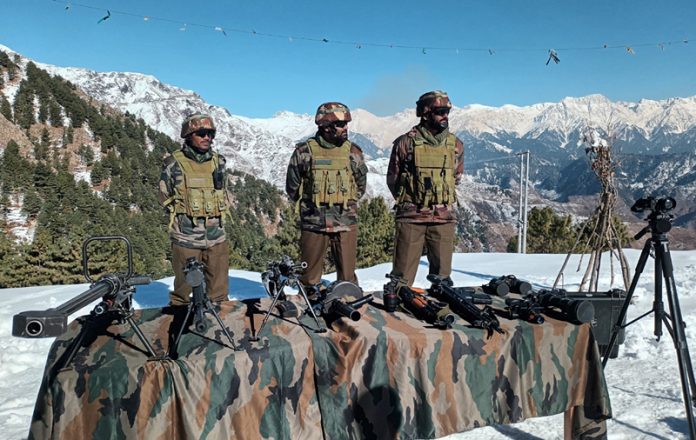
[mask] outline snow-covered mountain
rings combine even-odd
[[[566,184],[568,175],[584,175],[589,170],[583,149],[577,142],[588,125],[602,130],[612,138],[616,157],[624,168],[618,174],[632,177],[618,183],[627,200],[642,190],[667,193],[679,187],[679,197],[696,202],[696,189],[693,184],[683,188],[678,182],[696,182],[696,172],[684,155],[693,154],[696,143],[696,96],[658,101],[614,102],[600,94],[581,97],[568,97],[557,103],[541,103],[528,106],[505,105],[499,108],[475,104],[465,105],[453,97],[455,105],[450,116],[450,128],[466,143],[465,172],[471,176],[462,195],[463,204],[477,211],[502,203],[516,206],[515,196],[501,197],[501,191],[517,188],[517,152],[531,150],[532,164],[530,174],[533,184],[547,198],[553,195],[561,203],[576,195],[592,194],[592,176],[579,184]],[[311,115],[282,111],[269,118],[251,118],[232,114],[224,108],[208,104],[195,92],[166,84],[149,75],[121,72],[96,72],[85,69],[35,63],[41,68],[67,79],[97,101],[142,119],[150,126],[178,139],[180,123],[188,114],[198,111],[212,114],[218,126],[218,136],[215,141],[216,148],[228,158],[228,167],[249,173],[283,187],[286,165],[295,143],[313,134],[316,128]],[[370,170],[368,195],[381,195],[390,200],[384,176],[392,140],[418,122],[413,108],[388,116],[377,116],[364,109],[352,109],[353,121],[350,126],[350,138],[362,146],[369,159],[368,166]],[[509,205],[495,209],[500,221],[514,223]],[[12,86],[1,91],[12,101]],[[0,46],[0,50],[13,54],[10,49]]]

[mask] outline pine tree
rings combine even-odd
[[[541,208],[535,207],[529,213],[528,217],[527,238],[527,253],[568,253],[572,247],[576,237],[576,233],[572,225],[572,221],[570,216],[562,216],[555,214],[550,207]],[[517,235],[508,242],[507,252],[516,252],[517,248]]]
[[[34,95],[26,80],[22,80],[15,99],[14,106],[14,121],[22,128],[27,129],[35,122],[34,115],[34,103],[33,105]]]
[[[358,256],[357,258],[359,267],[367,267],[390,261],[392,259],[395,228],[394,219],[387,205],[382,197],[376,197],[360,204],[358,212],[359,223],[358,244]]]
[[[48,106],[48,110],[50,122],[53,127],[59,127],[63,125],[63,118],[62,118],[60,106],[56,103],[54,99],[50,99]],[[67,143],[71,143],[71,140]]]
[[[12,122],[13,121],[12,110],[10,103],[4,95],[5,94],[0,94],[0,114],[2,114],[7,120]]]
[[[23,202],[22,206],[22,210],[29,216],[35,218],[39,213],[41,209],[43,202],[34,188],[29,188],[25,193]]]
[[[80,158],[81,162],[87,166],[92,166],[94,162],[94,152],[91,147],[89,147],[82,143],[77,152]]]
[[[0,178],[4,183],[8,191],[12,191],[16,189],[22,188],[30,184],[33,171],[33,166],[19,153],[19,146],[14,140],[10,140],[7,145],[0,164]]]

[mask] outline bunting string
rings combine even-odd
[[[430,52],[451,52],[456,54],[469,53],[481,53],[495,56],[500,53],[543,52],[546,65],[560,64],[561,59],[559,53],[578,51],[602,51],[619,49],[628,55],[636,55],[636,48],[655,48],[663,51],[668,47],[674,45],[684,45],[689,43],[690,37],[679,40],[646,43],[618,44],[601,44],[596,46],[576,47],[539,48],[513,48],[432,46],[426,45],[419,46],[406,44],[363,41],[356,41],[336,40],[323,37],[283,34],[246,29],[218,24],[206,24],[166,18],[153,15],[144,15],[131,12],[111,9],[106,10],[102,8],[71,1],[49,0],[60,5],[68,12],[73,8],[77,7],[96,11],[100,13],[97,23],[101,25],[114,20],[113,16],[121,16],[138,19],[147,22],[156,21],[175,25],[179,31],[185,32],[193,27],[219,33],[224,37],[232,33],[286,40],[290,43],[297,41],[302,41],[314,43],[351,46],[359,50],[363,48],[378,48],[416,50],[426,55]]]

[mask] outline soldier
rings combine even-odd
[[[337,268],[337,279],[358,283],[355,272],[357,251],[357,201],[365,194],[367,170],[361,148],[348,140],[348,122],[352,120],[348,106],[335,102],[327,102],[318,107],[315,118],[318,130],[315,136],[297,145],[290,159],[286,180],[286,192],[291,200],[300,202],[301,258],[308,266],[300,281],[311,289],[320,282],[326,250],[330,246]]]
[[[182,148],[164,159],[159,187],[159,201],[170,213],[169,232],[172,248],[172,266],[175,273],[174,291],[170,293],[170,304],[175,306],[187,304],[193,287],[186,283],[183,268],[188,257],[195,257],[206,266],[205,279],[209,297],[216,302],[228,299],[228,278],[229,266],[228,245],[223,227],[223,217],[229,213],[229,200],[224,187],[226,158],[211,150],[216,131],[213,120],[209,115],[196,113],[187,117],[182,124],[181,136],[184,140]]]
[[[456,217],[456,187],[463,173],[463,142],[448,131],[448,116],[452,105],[446,93],[441,91],[432,91],[422,95],[417,101],[416,114],[420,119],[420,123],[394,141],[387,173],[387,184],[396,202],[396,232],[392,274],[402,276],[411,286],[415,278],[424,246],[426,246],[430,273],[444,277],[450,277]]]

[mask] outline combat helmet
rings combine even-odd
[[[216,130],[212,117],[206,114],[199,113],[195,113],[190,115],[183,121],[181,129],[181,138],[185,138],[194,132],[200,129]]]
[[[416,103],[416,114],[419,118],[432,109],[440,107],[452,108],[452,105],[446,92],[439,90],[434,90],[421,95]]]
[[[316,111],[315,122],[318,126],[322,126],[327,125],[333,122],[342,121],[348,122],[352,120],[352,118],[348,107],[344,104],[337,102],[328,102],[320,105]]]

